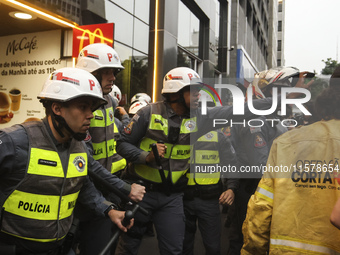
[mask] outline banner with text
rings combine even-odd
[[[45,116],[44,108],[37,98],[48,75],[57,69],[67,66],[67,61],[60,58],[61,54],[61,30],[50,31],[15,35],[0,37],[0,128],[8,127],[20,123],[38,118],[39,119]]]

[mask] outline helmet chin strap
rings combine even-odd
[[[183,93],[184,92],[180,92],[180,97],[174,100],[170,101],[170,100],[166,102],[171,103],[176,103],[183,104],[186,109],[189,110],[191,109],[187,106],[187,105],[184,98]]]
[[[85,139],[87,135],[86,133],[75,133],[69,126],[66,122],[64,118],[58,115],[55,115],[53,112],[52,117],[52,122],[55,129],[62,138],[65,137],[65,136],[62,131],[63,126],[64,127],[69,131],[73,138],[77,140],[77,141],[81,141]]]

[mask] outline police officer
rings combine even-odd
[[[183,254],[194,254],[194,245],[195,235],[197,227],[197,222],[201,233],[204,246],[207,254],[212,255],[216,255],[220,254],[221,248],[221,227],[220,204],[232,205],[234,200],[235,193],[237,189],[239,180],[232,178],[225,179],[229,174],[218,172],[216,167],[228,167],[232,166],[237,167],[237,160],[235,151],[232,146],[230,140],[220,129],[216,131],[211,131],[199,138],[193,146],[191,159],[190,170],[187,174],[188,178],[188,184],[184,192],[184,210],[186,218],[185,225],[185,237],[183,247]],[[225,190],[223,186],[221,177],[224,177]],[[209,171],[212,169],[217,171]]]
[[[87,72],[76,68],[62,68],[52,73],[46,81],[41,92],[38,97],[46,109],[46,117],[41,121],[31,121],[0,130],[0,194],[1,214],[0,253],[3,254],[2,248],[6,246],[10,247],[18,254],[64,254],[61,250],[65,237],[70,229],[73,217],[73,210],[76,203],[80,203],[95,211],[97,215],[103,217],[105,212],[118,227],[126,232],[126,228],[122,226],[123,212],[114,210],[111,204],[106,201],[89,180],[87,175],[90,170],[95,172],[102,171],[103,167],[89,154],[83,140],[90,125],[90,121],[93,116],[92,112],[105,103],[99,83],[94,76]],[[124,189],[125,183],[117,178],[109,176],[112,184],[120,189]]]
[[[262,175],[262,166],[265,166],[268,158],[270,148],[275,138],[289,130],[282,125],[276,111],[272,114],[268,116],[257,116],[255,120],[251,121],[251,125],[236,125],[231,128],[231,136],[241,167],[252,167],[257,166],[258,172],[248,173],[240,179],[240,186],[236,195],[235,202],[235,211],[228,234],[229,244],[229,255],[239,254],[243,244],[242,225],[246,215],[248,201],[250,197],[254,192]],[[254,99],[259,98],[271,98],[274,87],[279,90],[283,87],[289,87],[296,85],[299,87],[303,86],[302,80],[298,78],[308,73],[306,72],[300,72],[296,67],[277,67],[255,74],[254,80],[250,85],[254,92]],[[275,119],[277,121],[266,121],[268,120]],[[307,86],[308,88],[312,83],[311,81]]]
[[[126,166],[126,160],[116,153],[116,141],[119,136],[119,130],[123,125],[114,117],[114,113],[117,103],[109,94],[112,90],[118,72],[125,68],[121,65],[119,56],[113,48],[105,44],[99,43],[95,43],[84,47],[79,54],[76,66],[87,71],[92,73],[100,82],[104,97],[109,103],[99,108],[93,113],[94,117],[91,122],[88,134],[85,140],[95,159],[111,173],[119,176]],[[86,255],[98,254],[101,248],[109,241],[111,233],[111,224],[106,219],[94,217],[89,213],[85,213],[82,208],[76,209],[76,214],[81,220],[80,228],[81,232],[80,239],[80,246],[81,254]],[[132,184],[132,193],[137,193],[136,201],[139,201],[145,192],[145,188],[137,184]],[[99,185],[95,183],[97,187],[101,190],[107,199],[114,200],[119,204],[119,200],[108,193]],[[124,111],[123,119],[129,119],[128,114]]]
[[[97,78],[101,85],[104,97],[109,103],[94,112],[94,117],[91,121],[88,137],[86,139],[93,147],[93,157],[97,160],[107,169],[114,174],[124,169],[126,165],[126,160],[117,155],[115,150],[116,142],[114,130],[118,131],[117,123],[114,118],[114,111],[118,104],[109,94],[112,90],[117,74],[125,68],[121,64],[120,59],[116,51],[111,47],[105,44],[99,43],[95,43],[84,47],[79,54],[76,67],[83,69],[93,74]],[[126,113],[121,117],[128,120],[129,118],[128,114]]]
[[[338,79],[331,78],[330,87],[323,91],[316,99],[315,110],[321,120],[309,125],[294,129],[281,135],[273,142],[267,162],[267,169],[271,168],[284,169],[284,171],[267,171],[261,180],[255,193],[249,201],[247,215],[243,226],[244,242],[241,253],[242,254],[340,254],[340,231],[331,224],[330,217],[333,207],[340,196],[338,160],[340,141],[339,127],[340,123],[339,101],[340,91],[340,83]]]
[[[194,141],[214,128],[212,118],[219,118],[228,119],[234,117],[236,122],[244,118],[243,116],[232,116],[232,110],[230,106],[208,109],[208,114],[204,117],[198,108],[199,92],[203,83],[199,76],[194,70],[184,67],[178,67],[168,72],[164,77],[162,93],[166,101],[152,103],[142,108],[132,119],[130,123],[126,126],[118,143],[117,152],[133,164],[128,169],[130,180],[136,181],[143,180],[147,192],[140,204],[149,211],[157,233],[158,243],[161,254],[181,254],[183,245],[185,225],[184,223],[185,217],[183,209],[183,190],[187,182],[186,173],[189,167],[190,149],[190,140]],[[115,254],[137,254],[140,242],[150,218],[137,213],[135,219],[138,219],[135,228],[128,233],[121,236],[117,249]],[[271,105],[271,100],[257,101],[257,109],[266,108]],[[156,164],[155,155],[150,149],[156,144],[161,161],[160,165]],[[251,115],[246,106],[246,118]]]

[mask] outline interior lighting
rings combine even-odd
[[[20,12],[10,12],[9,15],[14,18],[27,20],[31,20],[36,18],[35,16],[34,18],[31,14]]]

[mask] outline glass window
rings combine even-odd
[[[128,13],[109,1],[105,1],[105,13],[107,20],[108,18],[108,23],[114,23],[114,40],[117,41],[121,42],[130,46],[132,46],[133,26],[133,16]]]
[[[150,0],[135,0],[135,16],[142,20],[146,23],[149,24],[149,16]]]
[[[281,51],[282,45],[282,41],[280,40],[278,40],[278,46],[277,50],[280,51]]]
[[[180,45],[187,50],[198,56],[199,52],[198,53],[199,49],[198,47],[199,43],[199,27],[200,23],[198,18],[180,1],[179,4],[179,9],[178,18],[179,16],[178,25],[178,44]]]
[[[282,31],[282,21],[280,21],[282,20],[278,21],[278,31]]]
[[[278,12],[282,12],[282,2],[283,1],[279,2],[278,7]]]
[[[127,95],[129,94],[130,88],[131,68],[132,49],[128,47],[117,42],[114,43],[114,48],[118,54],[121,60],[121,62],[125,69],[118,73],[115,83],[120,89],[122,93],[122,99],[120,105],[124,105],[127,104]]]
[[[130,102],[131,97],[137,93],[146,93],[147,91],[148,69],[148,56],[145,54],[135,51],[133,51],[133,55],[131,63],[131,78],[130,93],[128,98],[129,98],[128,102]]]
[[[105,1],[107,2],[111,2],[111,3],[113,2],[119,6],[132,14],[133,12],[133,10],[134,0],[115,0],[113,1]],[[136,0],[139,1],[141,0]]]
[[[218,65],[218,50],[216,49],[219,49],[219,41],[220,23],[220,5],[219,1],[215,0],[216,7],[215,16],[215,66],[217,69]]]
[[[193,54],[189,52],[185,49],[181,47],[178,47],[177,64],[177,66],[184,67],[188,67],[194,70],[198,73],[200,73],[199,70],[200,72],[199,68],[202,66],[200,65],[202,61]]]
[[[134,19],[134,40],[133,47],[136,49],[145,53],[148,53],[149,33],[149,26],[139,20],[135,18]]]

